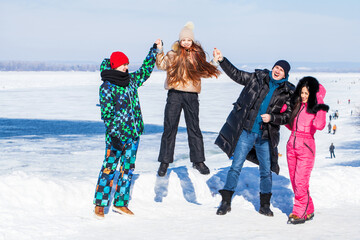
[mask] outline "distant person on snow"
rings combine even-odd
[[[329,109],[329,106],[324,104],[324,99],[326,91],[324,87],[313,77],[304,77],[298,83],[294,94],[291,100],[291,104],[292,114],[288,125],[285,125],[291,130],[291,134],[287,144],[287,159],[290,179],[295,196],[293,210],[289,216],[288,223],[293,224],[303,223],[308,220],[311,220],[314,216],[314,206],[309,191],[309,184],[310,176],[315,160],[315,144],[314,135],[316,131],[324,129],[326,122],[326,113]]]
[[[213,61],[219,63],[221,67],[228,76],[237,83],[244,86],[237,101],[233,104],[234,106],[221,130],[215,142],[227,155],[232,160],[232,164],[228,172],[226,182],[223,189],[219,190],[222,200],[216,214],[223,215],[231,211],[231,199],[236,189],[241,171],[245,160],[247,159],[259,165],[260,179],[260,206],[259,213],[268,216],[274,216],[270,208],[270,202],[272,194],[272,171],[279,175],[278,154],[278,146],[280,135],[280,125],[286,124],[290,117],[290,97],[293,92],[295,86],[288,81],[290,65],[286,60],[280,60],[275,63],[271,71],[266,69],[262,70],[256,70],[252,73],[246,72],[238,69],[226,58],[222,54],[219,49],[215,49],[213,53],[214,57]],[[281,114],[280,112],[284,104],[289,107]]]
[[[335,134],[337,129],[337,127],[335,123],[333,126],[333,134]]]
[[[328,132],[330,135],[332,128],[332,126],[330,122],[329,121],[328,128]]]
[[[94,210],[96,217],[100,219],[104,218],[104,208],[110,204],[110,195],[113,183],[115,172],[120,160],[120,175],[116,187],[113,206],[113,211],[126,215],[133,215],[133,212],[128,209],[130,187],[133,173],[135,166],[136,155],[141,134],[143,133],[144,126],[139,102],[138,89],[150,76],[155,65],[156,57],[159,48],[161,48],[161,41],[159,38],[151,48],[142,65],[137,71],[130,73],[128,71],[129,58],[122,52],[112,52],[110,59],[104,59],[100,68],[102,84],[99,89],[101,112],[101,117],[105,124],[106,131],[105,136],[106,143],[105,158],[99,175],[94,198],[95,210]]]
[[[179,40],[172,45],[172,50],[165,55],[162,50],[156,60],[157,69],[166,70],[167,74],[165,85],[165,89],[168,90],[167,97],[167,101],[164,113],[164,129],[161,140],[161,144],[158,159],[160,163],[158,174],[161,178],[166,175],[169,164],[174,161],[174,155],[175,143],[181,111],[183,110],[187,129],[190,152],[190,160],[194,168],[198,170],[201,174],[209,174],[210,170],[205,164],[203,137],[199,125],[199,102],[198,95],[201,90],[201,78],[217,77],[221,72],[214,66],[206,61],[206,55],[203,49],[199,43],[195,41],[193,30],[195,25],[189,21],[182,29],[179,35]]]
[[[334,152],[335,146],[333,144],[332,142],[329,148],[330,154],[332,159],[332,157],[333,155],[335,159],[335,153]]]

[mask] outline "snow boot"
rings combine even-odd
[[[307,214],[305,221],[308,221],[313,219],[314,217],[314,213],[310,213],[312,214]]]
[[[158,174],[161,178],[162,177],[166,175],[169,164],[170,163],[165,163],[161,162],[158,170]]]
[[[105,215],[104,217],[104,207],[100,206],[95,206],[94,213],[96,218],[99,219],[104,219]]]
[[[262,214],[266,216],[273,216],[273,213],[270,208],[270,201],[272,194],[273,193],[260,193],[260,206],[259,213]]]
[[[199,162],[197,163],[193,163],[193,168],[197,169],[201,174],[206,175],[210,173],[210,171],[208,167],[206,166],[204,162]]]
[[[121,206],[113,206],[113,211],[119,213],[123,215],[134,216],[134,213],[125,206],[119,207]]]
[[[308,214],[303,218],[301,218],[296,215],[292,213],[289,216],[289,218],[287,223],[290,224],[301,224],[311,220],[314,218],[314,213]]]
[[[225,190],[223,189],[224,190],[219,190],[220,195],[221,193],[222,199],[222,200],[218,209],[216,213],[218,215],[225,215],[226,213],[231,211],[231,202],[232,196],[234,193],[234,191]]]
[[[300,224],[305,223],[306,219],[305,218],[301,218],[296,215],[292,213],[289,216],[287,223],[290,224]]]

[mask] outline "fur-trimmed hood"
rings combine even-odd
[[[309,76],[308,76],[301,79],[300,80],[297,85],[294,93],[292,97],[291,102],[293,106],[298,102],[301,102],[301,91],[304,86],[308,87],[309,92],[309,96],[307,104],[307,112],[312,114],[316,114],[319,110],[323,110],[327,112],[329,110],[329,106],[325,104],[321,103],[318,103],[318,97],[324,98],[326,93],[326,91],[324,87],[320,84],[316,78]]]

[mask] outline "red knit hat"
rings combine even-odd
[[[129,64],[129,60],[127,56],[122,52],[116,51],[118,52],[113,52],[110,57],[110,64],[112,69],[114,69],[124,64]]]

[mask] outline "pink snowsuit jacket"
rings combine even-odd
[[[302,218],[306,217],[306,215],[314,212],[314,207],[312,199],[309,192],[309,182],[312,169],[314,165],[316,149],[314,135],[317,130],[322,130],[326,125],[326,111],[320,110],[315,114],[311,114],[306,111],[308,103],[302,103],[298,114],[294,120],[291,129],[289,125],[285,125],[292,132],[287,144],[287,157],[290,179],[295,197],[293,209],[292,213]],[[319,90],[316,95],[318,104],[324,104],[323,99],[326,93],[325,88],[319,83]]]

